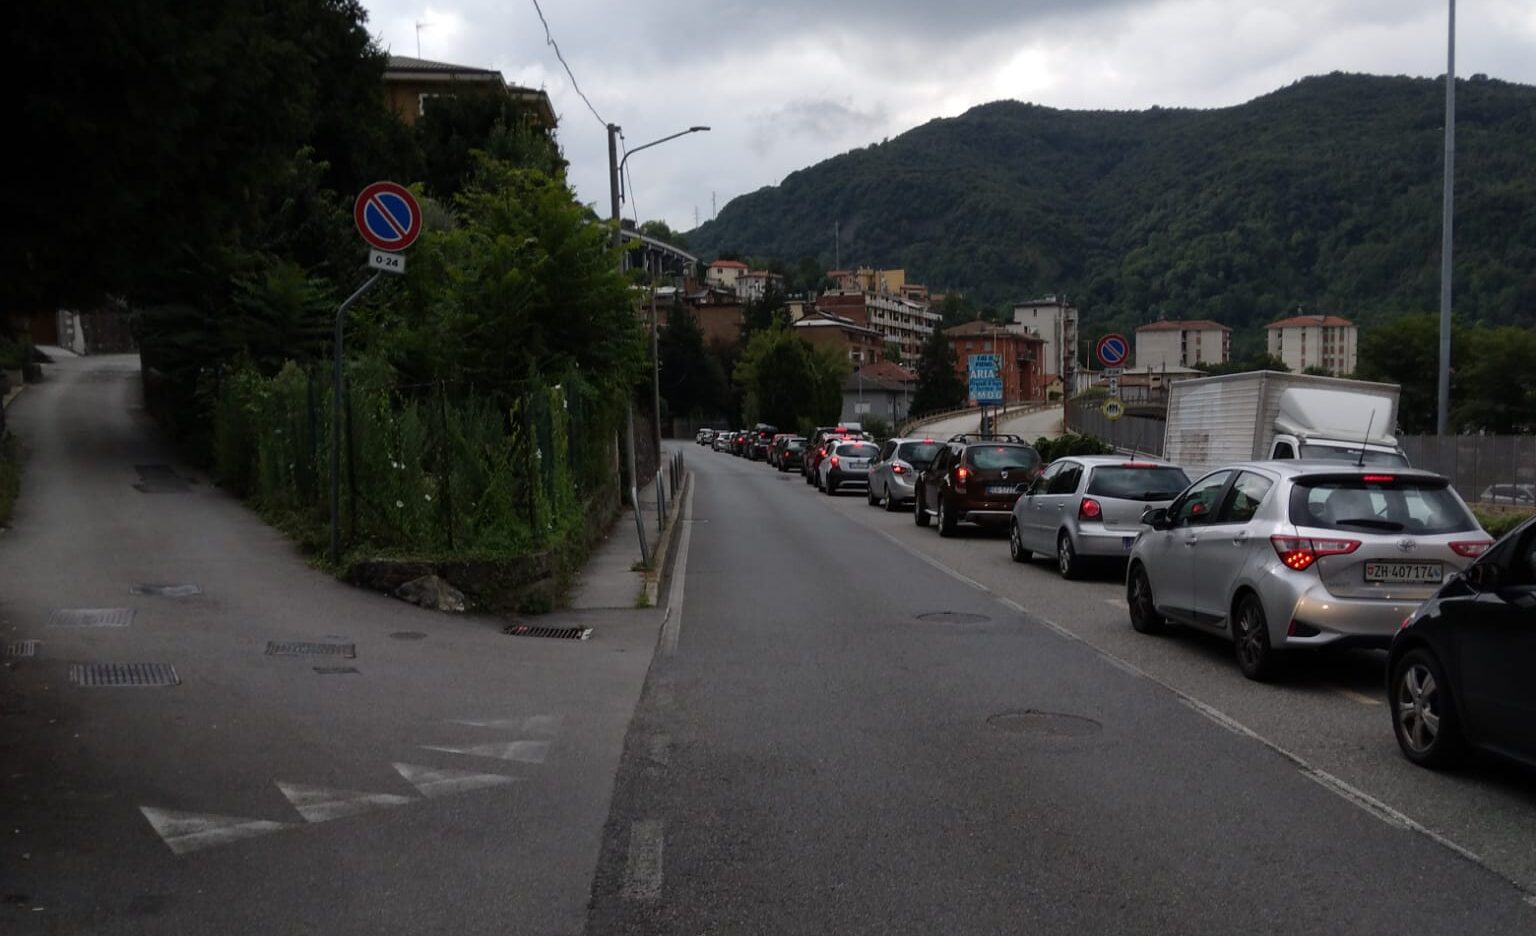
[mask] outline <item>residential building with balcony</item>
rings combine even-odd
[[[1282,361],[1292,372],[1300,372],[1310,368],[1321,368],[1336,376],[1352,374],[1356,370],[1358,349],[1358,328],[1348,320],[1335,315],[1300,315],[1273,322],[1266,327],[1268,354]]]
[[[1139,369],[1175,367],[1191,367],[1203,363],[1218,364],[1230,361],[1231,328],[1208,319],[1187,321],[1159,321],[1140,326],[1136,329],[1134,365]]]
[[[855,270],[833,270],[826,274],[836,285],[815,300],[818,308],[835,315],[845,316],[880,332],[887,341],[897,346],[904,362],[915,361],[925,343],[941,321],[942,315],[928,302],[928,289],[924,286],[907,282],[904,269],[880,270],[865,267]]]
[[[506,94],[519,104],[529,126],[552,132],[557,126],[557,117],[547,93],[541,90],[509,85],[498,70],[433,61],[400,55],[389,55],[383,77],[385,99],[388,106],[403,123],[412,124],[426,112],[432,98],[476,92],[493,91]]]
[[[1013,323],[1007,327],[1015,333],[1035,335],[1044,342],[1040,363],[1046,383],[1059,378],[1065,385],[1070,385],[1073,373],[1078,367],[1077,350],[1079,327],[1079,313],[1077,308],[1063,297],[1053,295],[1016,304],[1013,309]]]
[[[846,356],[856,367],[882,360],[885,340],[879,332],[845,317],[822,312],[803,317],[791,326],[801,339],[814,346],[831,348]]]
[[[983,321],[975,321],[944,329],[955,352],[957,373],[963,384],[969,381],[969,359],[976,354],[997,354],[999,374],[1003,382],[1004,401],[1009,402],[1044,400],[1050,379],[1041,369],[1046,340],[1033,334]]]
[[[705,279],[709,286],[724,288],[735,293],[737,289],[737,282],[740,276],[749,272],[749,266],[741,261],[727,260],[716,260],[710,264],[706,270]]]
[[[745,302],[762,300],[771,288],[782,295],[784,291],[784,279],[782,275],[764,271],[754,271],[748,270],[738,274],[735,279],[735,287],[738,298]]]

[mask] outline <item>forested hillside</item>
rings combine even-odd
[[[1444,91],[1437,80],[1337,74],[1309,78],[1242,105],[1217,110],[1155,109],[1137,112],[1073,112],[1008,101],[988,104],[791,174],[781,184],[732,200],[717,217],[686,236],[704,257],[724,251],[794,263],[809,254],[826,268],[833,262],[833,222],[841,224],[843,264],[906,266],[910,278],[938,289],[961,289],[983,303],[1004,303],[1044,293],[1066,293],[1096,322],[1128,325],[1158,317],[1215,319],[1242,329],[1301,308],[1345,314],[1364,322],[1438,307]],[[1536,88],[1479,77],[1457,83],[1456,310],[1472,321],[1536,324]]]

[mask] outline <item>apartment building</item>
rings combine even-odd
[[[1358,328],[1348,320],[1335,315],[1300,315],[1273,322],[1266,327],[1268,354],[1279,359],[1293,372],[1300,372],[1309,368],[1322,368],[1330,374],[1341,376],[1354,373],[1357,365]]]
[[[819,296],[815,303],[823,311],[848,318],[878,332],[889,342],[897,346],[904,361],[916,361],[921,349],[941,320],[941,314],[931,307],[927,287],[907,282],[904,269],[884,270],[861,268],[856,270],[834,270],[826,274],[836,286]]]
[[[1057,378],[1069,385],[1073,372],[1078,368],[1077,351],[1079,328],[1079,310],[1063,296],[1049,296],[1016,304],[1013,309],[1013,323],[1007,328],[1016,333],[1034,335],[1044,342],[1041,357],[1042,374],[1046,384]]]
[[[1003,384],[1004,400],[1010,402],[1045,399],[1047,379],[1041,369],[1045,341],[1038,336],[984,321],[974,321],[945,329],[955,354],[957,374],[963,383],[969,381],[969,359],[976,354],[996,355]]]
[[[1231,328],[1211,320],[1191,320],[1187,321],[1159,321],[1140,326],[1136,329],[1134,365],[1139,369],[1175,367],[1192,367],[1201,363],[1220,364],[1230,360],[1231,347]]]

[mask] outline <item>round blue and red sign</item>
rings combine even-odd
[[[1098,340],[1096,347],[1096,355],[1103,366],[1107,368],[1121,368],[1129,358],[1130,350],[1130,345],[1125,336],[1115,333],[1109,333]]]
[[[395,182],[381,181],[369,185],[359,194],[354,207],[354,220],[364,239],[371,245],[381,250],[393,252],[403,251],[415,242],[421,231],[422,215],[418,202],[409,190]]]

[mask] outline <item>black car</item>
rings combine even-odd
[[[792,469],[799,470],[803,463],[807,445],[807,440],[803,437],[796,436],[783,440],[776,461],[776,466],[780,472],[787,472]]]
[[[1006,529],[1016,501],[1042,471],[1043,462],[1038,452],[1016,435],[971,433],[954,436],[937,451],[929,465],[915,476],[914,519],[917,526],[926,527],[936,520],[940,536],[954,536],[959,522]]]
[[[1513,530],[1481,556],[1466,572],[1453,576],[1402,625],[1391,645],[1388,663],[1388,691],[1393,728],[1401,750],[1410,761],[1425,767],[1450,767],[1472,746],[1536,766],[1536,595],[1536,517]]]
[[[773,438],[778,432],[777,427],[769,424],[759,423],[751,430],[747,443],[746,457],[753,461],[766,460]]]

